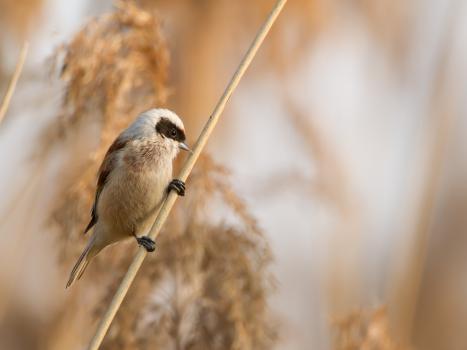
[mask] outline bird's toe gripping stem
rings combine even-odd
[[[143,237],[136,237],[136,239],[139,245],[143,247],[148,251],[146,252],[153,252],[155,249],[155,242],[150,238],[146,236],[141,236]]]
[[[180,196],[184,196],[185,194],[185,183],[182,181],[178,179],[174,179],[169,183],[168,190],[169,191],[173,190]]]

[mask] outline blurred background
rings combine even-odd
[[[147,258],[101,348],[108,349],[467,349],[465,326],[467,322],[467,180],[467,123],[466,114],[467,50],[467,3],[460,0],[290,0],[230,102],[207,148],[188,181],[188,196],[178,201],[157,242],[156,253]],[[81,234],[87,223],[95,189],[97,169],[110,143],[140,112],[155,106],[174,109],[185,122],[189,143],[193,143],[274,1],[146,0],[108,1],[0,0],[0,102],[15,71],[21,74],[7,111],[0,123],[0,349],[84,349],[137,248],[132,240],[107,249],[95,259],[80,282],[65,291],[68,274],[88,238]],[[22,51],[26,61],[19,72]]]

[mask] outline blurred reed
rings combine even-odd
[[[22,71],[24,63],[26,59],[29,45],[27,41],[25,41],[22,46],[20,54],[14,71],[8,86],[7,90],[0,106],[0,124],[2,123],[7,112],[16,87],[18,81]]]
[[[235,72],[205,125],[194,146],[193,151],[186,160],[177,178],[182,181],[186,181],[202,151],[209,139],[228,101],[238,85],[247,69],[250,65],[264,40],[288,0],[278,0],[263,24],[259,30]],[[147,250],[140,248],[115,294],[106,312],[103,316],[95,334],[90,343],[89,349],[98,349],[108,329],[132,283],[143,261],[147,254]],[[149,237],[154,240],[158,235],[176,200],[177,194],[171,191],[163,203],[156,219],[149,233]]]
[[[59,177],[54,185],[58,190],[51,221],[56,245],[43,255],[58,251],[58,269],[65,275],[85,242],[81,235],[91,204],[97,167],[111,140],[141,109],[166,104],[182,115],[193,135],[214,103],[231,67],[236,65],[238,48],[232,43],[243,40],[269,8],[269,1],[191,1],[142,0],[118,2],[115,11],[92,20],[57,52],[55,68],[62,73],[65,94],[60,115],[46,130],[36,159],[42,166],[30,171],[33,177],[21,194],[12,200],[0,221],[6,221],[19,207],[18,202],[32,199],[40,192],[33,186],[44,173],[58,148],[65,157]],[[272,320],[267,303],[272,286],[268,270],[271,260],[268,244],[242,201],[238,199],[224,178],[227,170],[208,157],[202,157],[189,182],[189,188],[210,188],[210,194],[189,192],[187,198],[175,206],[167,231],[158,238],[159,253],[150,264],[145,264],[103,345],[107,348],[247,348],[250,343],[259,348],[271,348],[276,341],[278,328]],[[329,259],[332,265],[323,278],[328,299],[323,307],[334,320],[332,348],[361,348],[371,343],[374,348],[389,349],[385,344],[396,344],[399,333],[411,333],[412,324],[425,333],[418,336],[423,339],[436,338],[439,348],[450,348],[444,344],[455,344],[453,329],[463,324],[462,304],[440,292],[462,292],[458,284],[462,279],[461,260],[448,261],[443,253],[432,264],[429,279],[424,271],[429,228],[435,203],[440,167],[446,156],[446,139],[451,139],[451,103],[441,88],[433,92],[428,109],[433,122],[425,190],[419,198],[418,223],[414,229],[415,240],[402,239],[409,256],[398,271],[397,287],[410,292],[387,294],[396,301],[386,306],[388,314],[406,315],[409,322],[387,321],[386,311],[375,310],[369,305],[373,300],[363,301],[362,311],[352,311],[359,290],[367,288],[359,270],[341,268],[348,260],[339,259],[349,244],[356,246],[362,244],[360,236],[353,235],[365,214],[352,203],[352,189],[335,141],[320,129],[320,117],[284,99],[286,118],[290,118],[309,153],[310,163],[316,164],[317,176],[312,180],[298,176],[300,181],[311,181],[303,194],[335,208],[335,219],[340,222]],[[290,3],[267,43],[249,79],[265,73],[283,80],[297,68],[322,32],[351,17],[363,20],[363,27],[383,49],[393,75],[408,80],[414,78],[408,67],[408,57],[421,43],[413,42],[413,20],[422,10],[412,2],[359,0],[351,3],[339,1],[299,0]],[[116,279],[122,276],[129,261],[127,243],[112,248],[93,263],[88,276],[45,319],[37,316],[16,297],[2,298],[14,281],[2,280],[1,299],[8,304],[0,332],[0,347],[11,349],[70,349],[83,346],[110,296],[110,292],[100,293],[101,289],[114,290]],[[7,0],[0,2],[0,26],[10,26],[15,36],[22,37],[40,11],[43,1],[26,1],[19,5]],[[439,247],[459,248],[465,223],[450,223],[444,218],[438,233]],[[192,217],[193,204],[212,201],[236,214],[235,226],[218,221],[201,209]],[[271,192],[291,179],[272,175],[264,186]],[[465,202],[454,202],[448,212],[465,212]],[[228,193],[212,189],[216,181],[222,182]],[[465,195],[465,188],[459,186],[455,196]],[[220,132],[230,133],[227,120]],[[418,297],[432,292],[421,305]],[[249,310],[251,299],[256,313],[252,316]],[[440,325],[450,329],[450,333],[440,331]],[[41,206],[32,200],[26,207]],[[456,283],[446,284],[449,276]],[[424,31],[433,24],[426,21]],[[464,338],[462,330],[454,335]],[[4,39],[11,31],[2,31]],[[211,183],[199,186],[195,181]],[[438,275],[441,265],[444,278]],[[285,37],[296,38],[287,43]],[[451,231],[458,236],[447,236]]]
[[[428,100],[427,112],[428,126],[425,130],[425,142],[422,147],[426,149],[424,165],[424,178],[420,180],[422,184],[417,200],[413,231],[408,239],[404,242],[405,246],[400,255],[400,261],[395,264],[394,279],[389,298],[395,326],[400,338],[407,344],[413,343],[415,339],[414,329],[417,316],[422,283],[424,277],[430,237],[436,205],[439,198],[440,186],[440,180],[444,171],[448,145],[452,139],[452,131],[459,113],[455,107],[457,95],[454,91],[452,65],[454,40],[455,40],[454,30],[459,12],[457,7],[458,3],[453,2],[449,8],[442,34],[439,39],[435,66],[432,73],[432,77],[427,90]]]
[[[271,255],[267,242],[243,203],[234,193],[226,181],[226,171],[205,156],[200,161],[188,184],[191,189],[183,202],[177,205],[168,225],[171,234],[163,234],[158,240],[158,252],[151,263],[144,265],[127,300],[112,326],[102,347],[127,349],[178,346],[205,349],[247,348],[268,349],[276,338],[276,326],[271,320],[267,304],[268,295],[273,288],[268,270]],[[153,11],[143,10],[132,2],[118,2],[115,11],[92,20],[67,44],[59,49],[54,66],[66,84],[61,113],[44,134],[40,157],[47,157],[57,147],[85,161],[60,179],[58,198],[53,213],[52,222],[56,236],[59,263],[65,275],[85,241],[80,237],[91,206],[97,168],[106,149],[112,140],[140,111],[151,107],[164,105],[167,95],[167,84],[169,57],[165,41],[160,32],[160,21]],[[69,295],[57,322],[53,322],[47,330],[56,334],[49,348],[63,348],[65,343],[77,347],[89,336],[104,305],[108,304],[110,296],[107,291],[115,289],[115,281],[123,274],[131,259],[128,242],[111,248],[113,253],[105,252],[94,262],[91,271]],[[88,157],[79,154],[90,147],[63,149],[72,140],[78,138],[82,129],[89,129],[88,124],[98,125],[99,141]],[[236,218],[232,224],[222,223],[207,212],[222,214],[223,210]],[[72,324],[65,334],[60,331],[60,324]],[[71,157],[68,162],[77,162]],[[156,301],[158,295],[163,301]]]
[[[24,0],[18,1],[4,0],[0,0],[0,28],[1,26],[0,38],[4,40],[8,37],[15,37],[21,40],[28,36],[34,24],[38,19],[41,8],[44,4],[44,0]]]

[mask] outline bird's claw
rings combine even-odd
[[[153,252],[155,249],[155,241],[150,238],[146,236],[141,236],[143,237],[137,237],[136,239],[139,245],[145,248],[147,252]]]
[[[184,196],[185,194],[185,183],[182,181],[178,179],[173,179],[169,184],[168,189],[170,193],[170,190],[174,190],[179,196]]]

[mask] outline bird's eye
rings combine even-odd
[[[177,132],[176,129],[172,129],[170,132],[170,134],[172,137],[176,137],[177,136]]]

